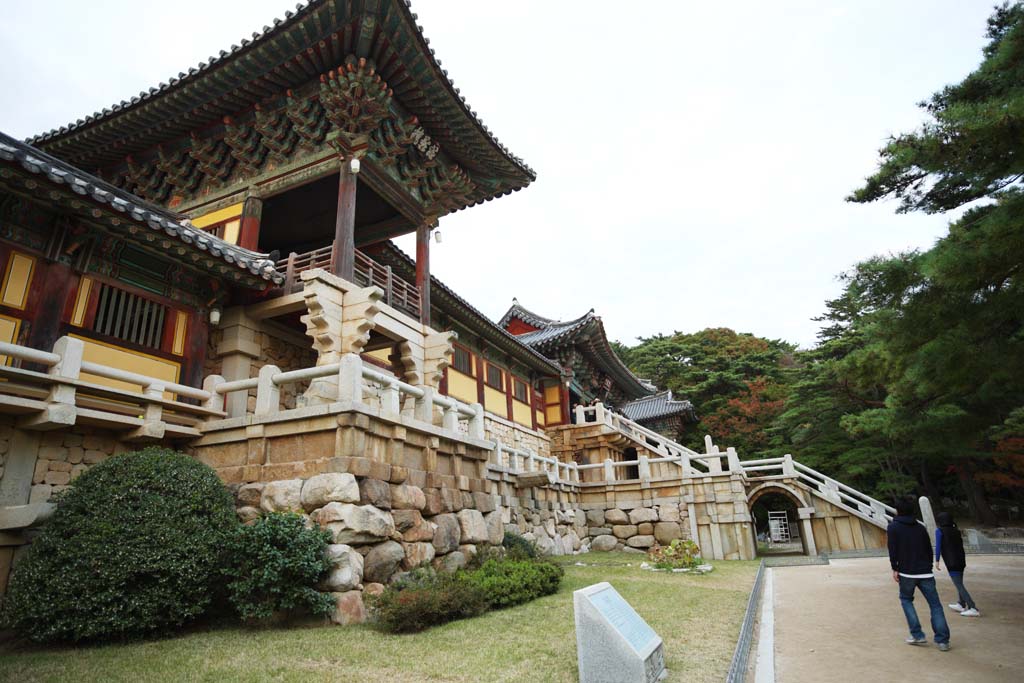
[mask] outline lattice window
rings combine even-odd
[[[472,358],[472,354],[466,349],[459,346],[454,346],[453,368],[458,371],[471,376],[473,375]]]
[[[515,399],[524,403],[528,403],[528,390],[526,382],[514,378],[513,383],[513,394]]]
[[[489,363],[487,365],[485,381],[487,385],[493,388],[504,391],[503,378],[503,373],[501,369]]]
[[[105,284],[100,284],[96,313],[91,329],[98,333],[159,350],[163,338],[164,326],[169,313],[166,306],[118,288]]]

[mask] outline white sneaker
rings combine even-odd
[[[955,611],[963,613],[962,612],[966,609],[965,607],[958,603],[953,603],[948,605],[949,608]]]
[[[961,611],[961,616],[970,617],[981,617],[980,612],[975,608],[972,608]]]

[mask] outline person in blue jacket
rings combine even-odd
[[[966,561],[961,532],[955,523],[950,513],[941,512],[936,516],[937,526],[935,533],[935,569],[941,572],[943,560],[951,579],[958,592],[958,603],[948,605],[952,609],[967,617],[979,617],[980,615],[975,603],[964,585],[963,576],[966,566]]]
[[[905,642],[911,645],[924,645],[928,642],[913,604],[915,590],[919,590],[929,605],[931,626],[938,649],[944,652],[950,649],[950,631],[937,590],[932,567],[932,549],[928,531],[914,516],[915,502],[914,498],[903,498],[896,503],[897,514],[887,528],[888,551],[893,579],[899,586],[899,597],[910,631],[910,636]]]

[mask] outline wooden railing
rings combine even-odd
[[[421,298],[418,289],[393,273],[391,267],[378,263],[357,249],[354,258],[354,282],[362,287],[377,286],[385,292],[384,303],[418,319],[421,311]],[[300,290],[302,286],[300,275],[304,271],[320,268],[333,273],[334,259],[333,244],[318,249],[300,254],[293,252],[286,258],[275,262],[276,269],[285,273],[285,281],[281,289],[285,294]]]
[[[84,345],[81,339],[61,337],[50,352],[8,343],[0,343],[0,356],[13,360],[14,364],[0,367],[0,412],[19,415],[18,425],[27,429],[53,429],[81,423],[125,433],[125,440],[156,440],[164,438],[194,438],[200,435],[197,425],[205,419],[223,417],[222,400],[212,392],[83,360]],[[108,386],[83,379],[83,374],[140,387],[139,391]],[[34,364],[46,368],[45,372],[17,367],[20,363]],[[179,398],[195,400],[199,405],[182,402]]]

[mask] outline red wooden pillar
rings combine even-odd
[[[506,378],[505,385],[506,401],[507,417],[510,421],[514,421],[513,395],[514,391],[513,386],[514,379],[511,370],[509,370],[504,373]]]
[[[431,321],[430,316],[431,309],[430,298],[430,284],[429,241],[431,229],[430,224],[422,224],[417,227],[416,248],[416,286],[420,294],[420,321],[424,324],[429,326]]]
[[[259,237],[263,200],[258,197],[247,197],[244,202],[241,217],[239,240],[239,246],[254,251],[258,251]]]
[[[357,176],[351,172],[351,161],[343,157],[339,175],[339,188],[336,218],[334,248],[332,265],[334,274],[348,281],[354,281],[355,239],[354,241]]]

